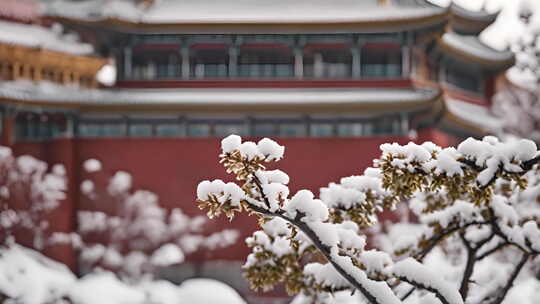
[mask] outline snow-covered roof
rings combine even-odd
[[[2,17],[19,20],[24,22],[31,21],[38,19],[40,15],[40,6],[38,0],[2,0],[2,5],[0,5],[0,16]]]
[[[469,35],[471,36],[462,35],[452,32],[447,32],[442,37],[442,42],[446,48],[481,62],[481,63],[511,66],[514,62],[514,54],[510,51],[500,51],[492,48],[481,42],[478,36]]]
[[[478,35],[482,32],[493,23],[494,23],[498,16],[500,11],[489,12],[483,9],[479,10],[470,10],[466,9],[459,5],[454,2],[450,5],[451,21],[452,29],[457,32],[467,35]]]
[[[481,105],[473,104],[472,103],[451,98],[445,98],[446,107],[450,114],[485,131],[495,132],[502,127],[502,121],[491,113],[488,108]]]
[[[87,55],[93,53],[93,46],[89,44],[78,41],[78,36],[74,34],[63,34],[61,26],[55,25],[50,28],[34,25],[3,21],[0,20],[0,43],[20,45],[31,47],[41,48],[50,50],[77,55]]]
[[[90,0],[77,2],[64,0],[56,0],[50,2],[45,9],[45,15],[95,21],[110,19],[116,19],[130,22],[148,24],[197,24],[201,23],[218,24],[256,23],[269,24],[292,23],[300,24],[307,23],[345,23],[405,20],[424,18],[447,12],[448,9],[429,4],[422,0],[413,1],[407,0],[396,0],[381,4],[379,0],[276,0],[272,1],[260,0],[232,0],[228,1],[216,0],[164,0],[156,1],[147,9],[129,0]]]
[[[493,12],[488,12],[484,10],[469,10],[454,2],[451,3],[450,8],[453,15],[472,21],[475,21],[491,23],[494,22],[499,14],[499,11]]]
[[[247,88],[243,89],[229,88],[204,88],[200,89],[190,88],[166,89],[83,89],[72,86],[63,86],[45,82],[37,84],[26,81],[0,82],[0,99],[37,103],[52,106],[141,106],[165,106],[170,105],[183,106],[187,108],[196,107],[227,106],[264,106],[268,107],[277,106],[313,106],[322,105],[330,106],[365,105],[385,108],[392,104],[397,103],[404,105],[420,105],[432,102],[441,94],[438,90],[424,89],[352,88]]]

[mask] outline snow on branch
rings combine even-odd
[[[189,217],[180,208],[168,209],[161,206],[157,195],[150,191],[132,189],[132,175],[120,170],[110,177],[105,185],[94,176],[100,173],[102,166],[98,160],[91,159],[84,162],[83,167],[91,176],[80,184],[84,202],[91,207],[78,212],[78,233],[81,237],[80,255],[83,266],[88,270],[100,267],[116,271],[123,280],[132,283],[152,277],[157,267],[164,267],[182,263],[187,255],[202,249],[211,250],[228,246],[235,243],[239,235],[238,231],[229,229],[212,233],[204,231],[205,218],[201,216]],[[209,193],[223,187],[219,182],[201,186],[200,195],[204,195],[205,191]],[[242,192],[237,190],[237,194]]]
[[[223,213],[232,220],[236,212],[247,211],[258,216],[261,229],[245,241],[252,250],[243,268],[245,276],[254,289],[269,290],[282,283],[290,294],[302,293],[308,299],[322,299],[340,291],[359,292],[368,303],[384,304],[416,301],[447,304],[482,303],[479,299],[488,299],[489,303],[500,304],[505,298],[525,266],[539,255],[540,229],[540,180],[537,163],[539,159],[536,144],[527,140],[504,143],[491,136],[480,140],[468,139],[455,148],[441,148],[432,143],[399,145],[383,144],[381,157],[374,161],[376,168],[368,168],[363,175],[344,178],[321,189],[321,195],[318,199],[309,190],[301,190],[291,196],[288,186],[290,178],[280,170],[266,170],[266,163],[279,161],[283,156],[284,148],[270,139],[264,139],[258,142],[243,142],[239,136],[231,135],[223,140],[220,161],[228,172],[236,176],[237,183],[218,180],[201,182],[196,190],[199,208],[207,210],[210,217]],[[380,248],[366,249],[366,230],[378,226],[378,212],[393,208],[402,203],[415,214],[419,222],[388,226],[374,237]],[[431,264],[434,259],[442,256],[449,260],[465,261],[457,276],[442,275]],[[478,269],[503,263],[514,270],[509,274],[498,273],[488,267],[490,277],[482,277]],[[517,261],[501,260],[507,250],[521,251],[523,259]],[[491,282],[475,286],[474,281]]]
[[[10,148],[0,146],[0,245],[10,245],[13,241],[18,242],[17,236],[26,235],[25,239],[33,242],[29,246],[39,249],[52,245],[60,241],[57,235],[53,235],[47,217],[60,205],[60,201],[64,199],[67,186],[65,167],[58,164],[50,168],[46,163],[28,155],[14,157]],[[72,236],[65,236],[71,240]]]

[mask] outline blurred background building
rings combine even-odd
[[[480,41],[478,35],[497,18],[497,13],[470,11],[454,4],[445,9],[422,0],[276,0],[272,1],[246,0],[224,1],[199,0],[125,1],[62,1],[2,0],[0,7],[0,87],[2,144],[13,148],[17,154],[31,154],[50,163],[64,163],[70,180],[68,195],[54,222],[62,230],[73,230],[76,224],[74,213],[81,207],[79,185],[85,176],[80,163],[89,158],[99,158],[109,171],[124,170],[133,173],[135,186],[155,191],[168,207],[179,206],[189,214],[196,214],[195,191],[198,181],[211,177],[228,178],[217,163],[220,138],[233,133],[249,138],[273,137],[287,147],[286,157],[278,166],[291,176],[293,192],[304,187],[314,191],[341,177],[361,173],[379,153],[378,146],[384,142],[432,141],[444,147],[468,136],[481,136],[499,129],[500,121],[491,115],[490,109],[500,75],[515,62],[511,52],[492,49]],[[163,274],[176,281],[191,276],[212,276],[227,282],[245,295],[250,295],[239,268],[249,250],[239,241],[237,246],[191,257],[190,262]],[[225,226],[238,229],[247,237],[255,228],[254,219],[239,217],[230,223],[225,220],[211,221],[217,231]],[[51,252],[53,256],[75,265],[67,252]]]

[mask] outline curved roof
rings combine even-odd
[[[499,14],[499,11],[491,13],[484,10],[476,11],[468,10],[453,2],[449,7],[451,16],[452,24],[452,28],[457,32],[468,35],[477,35],[479,34],[496,20]]]
[[[499,15],[500,11],[492,12],[488,12],[484,10],[477,11],[469,10],[459,5],[454,2],[450,6],[450,10],[453,16],[458,16],[465,19],[472,21],[485,22],[494,22]]]
[[[47,83],[36,84],[24,81],[0,83],[0,100],[15,102],[21,104],[36,105],[46,107],[64,107],[78,109],[125,110],[145,110],[152,111],[169,110],[210,112],[215,111],[265,111],[274,110],[279,111],[293,109],[308,112],[316,112],[320,110],[335,112],[346,110],[366,110],[380,112],[396,111],[397,108],[413,111],[420,108],[425,108],[441,97],[441,90],[435,89],[341,88],[298,88],[248,89],[212,88],[196,89],[190,88],[168,89],[83,89]]]
[[[3,21],[0,20],[0,43],[8,44],[12,44],[45,49],[58,52],[76,55],[91,55],[94,51],[93,45],[80,42],[78,36],[75,34],[62,34],[62,27],[57,27],[49,28],[36,25],[18,23]]]
[[[443,124],[452,129],[457,129],[470,134],[484,135],[490,133],[492,134],[500,131],[502,127],[502,123],[501,119],[494,116],[487,107],[452,98],[446,97],[445,100],[445,106],[446,110],[444,116]]]
[[[482,65],[491,70],[500,70],[505,69],[513,65],[515,61],[514,54],[510,51],[500,51],[492,48],[480,41],[479,37],[470,35],[470,36],[461,35],[453,32],[448,32],[443,35],[439,42],[439,44],[444,52],[446,52],[462,60],[470,61],[474,63]]]
[[[0,18],[6,18],[12,20],[16,20],[24,22],[30,22],[37,21],[40,16],[40,5],[38,0],[2,0],[2,4],[0,6]]]
[[[281,31],[280,27],[292,27],[300,25],[341,25],[347,28],[367,28],[372,30],[378,27],[401,29],[443,23],[448,10],[428,3],[423,0],[389,0],[385,1],[375,0],[276,0],[272,1],[262,0],[232,0],[228,1],[218,0],[166,0],[156,1],[146,9],[128,0],[115,0],[104,2],[100,0],[90,0],[75,2],[64,0],[56,0],[45,6],[45,15],[85,22],[110,24],[122,29],[138,31],[149,30],[170,31],[233,32],[241,29],[236,26],[256,25],[252,29],[242,29],[255,32],[263,31],[265,27],[272,27],[272,32]],[[323,27],[318,30],[322,32],[329,30]],[[304,31],[301,27],[296,27],[295,30]],[[332,32],[338,30],[331,27]]]

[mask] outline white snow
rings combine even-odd
[[[493,132],[497,132],[503,125],[503,121],[499,118],[493,115],[487,107],[451,98],[445,98],[445,102],[446,106],[450,113],[468,122],[478,126],[486,130]]]
[[[96,159],[88,159],[83,163],[83,167],[87,173],[93,173],[101,170],[102,169],[102,165],[100,161]]]
[[[221,1],[205,0],[201,1],[193,0],[176,1],[172,0],[162,0],[147,9],[133,5],[131,1],[119,0],[109,1],[105,4],[98,0],[92,0],[81,3],[74,3],[63,0],[57,0],[48,5],[46,14],[68,16],[68,17],[90,19],[118,18],[135,22],[152,23],[252,23],[259,22],[268,23],[353,22],[387,20],[406,20],[412,18],[426,17],[444,12],[443,9],[432,6],[420,6],[394,4],[390,2],[386,5],[380,5],[377,0],[365,0],[361,1],[349,0],[334,0],[330,3],[323,0],[298,0],[293,2],[286,0],[276,0],[271,3],[261,0],[236,0],[232,2],[225,3]]]
[[[207,279],[191,279],[186,281],[180,286],[179,299],[189,300],[185,303],[194,304],[206,304],[210,303],[231,304],[246,304],[246,302],[240,297],[236,291],[227,285],[218,281]]]
[[[388,253],[380,251],[374,250],[369,250],[362,252],[360,256],[359,255],[359,260],[366,268],[367,273],[385,273],[385,268],[392,264],[393,262],[391,257]]]
[[[61,28],[55,27],[48,28],[36,25],[31,25],[5,21],[0,21],[0,43],[20,45],[30,47],[41,48],[59,52],[67,53],[77,55],[87,55],[93,53],[93,46],[90,44],[82,43],[78,41],[79,37],[74,34],[63,34]]]
[[[89,180],[84,180],[81,184],[80,188],[82,193],[86,195],[91,195],[95,188],[95,186],[93,182]]]
[[[68,291],[76,280],[76,278],[65,265],[53,261],[32,250],[17,245],[13,245],[8,249],[0,249],[0,292],[14,298],[18,298],[22,303],[29,304],[39,304],[52,302],[59,298]]]
[[[259,151],[259,153],[263,155],[266,160],[271,161],[275,161],[279,160],[283,158],[285,147],[278,144],[274,141],[270,139],[266,138],[262,138],[257,144],[257,147]]]
[[[287,236],[291,233],[291,229],[288,226],[287,222],[283,219],[278,217],[273,218],[267,222],[261,225],[265,232],[272,236]]]
[[[240,136],[236,135],[229,135],[221,141],[221,148],[223,153],[230,153],[240,148],[242,140]]]
[[[436,166],[437,173],[445,173],[449,176],[457,175],[461,176],[463,175],[463,171],[461,167],[462,165],[457,159],[459,158],[459,154],[455,148],[451,147],[452,148],[446,148],[439,152],[437,157]]]
[[[100,303],[123,304],[142,303],[145,298],[145,294],[142,290],[138,290],[118,280],[115,275],[109,272],[104,272],[86,275],[74,285],[69,292],[69,296],[76,304],[91,304]]]
[[[31,304],[56,303],[63,303],[62,298],[68,299],[75,304],[94,304],[98,303],[117,304],[142,304],[146,303],[165,304],[205,304],[209,303],[242,304],[246,303],[232,288],[223,283],[209,279],[191,279],[178,286],[166,281],[144,281],[134,285],[128,284],[121,281],[111,272],[101,271],[88,274],[79,279],[64,265],[49,259],[37,252],[17,245],[11,245],[11,247],[0,249],[0,293],[16,299],[18,303]]]
[[[169,243],[162,246],[155,251],[154,252],[151,257],[150,260],[151,263],[157,266],[162,266],[162,267],[171,265],[178,264],[184,261],[185,257],[183,251],[177,245]]]
[[[110,63],[105,65],[97,72],[96,76],[96,80],[100,83],[105,85],[106,86],[113,86],[116,82],[117,76],[117,72],[116,67],[114,64]]]
[[[259,150],[256,143],[248,141],[244,142],[240,145],[239,150],[241,155],[249,160],[251,160],[255,158],[260,155]]]
[[[298,212],[303,213],[302,221],[309,222],[313,222],[324,221],[328,219],[329,213],[328,209],[324,203],[320,200],[314,198],[314,196],[312,192],[308,190],[300,190],[285,204],[284,208],[287,213],[291,218],[295,218]]]
[[[103,105],[112,104],[116,105],[121,104],[147,104],[151,105],[162,104],[204,105],[243,104],[272,105],[295,104],[350,104],[367,103],[371,104],[390,103],[398,103],[402,104],[424,102],[429,102],[438,95],[439,90],[433,89],[349,88],[341,88],[337,89],[327,88],[275,88],[267,89],[255,88],[251,89],[209,88],[200,89],[190,88],[164,89],[88,89],[71,86],[63,86],[43,81],[37,84],[27,81],[8,81],[0,83],[0,96],[20,100],[28,100],[55,103],[62,102]]]
[[[209,199],[211,194],[217,197],[219,201],[223,203],[228,201],[234,206],[238,206],[243,199],[245,199],[245,193],[237,184],[230,182],[226,184],[220,180],[216,180],[212,181],[204,181],[200,183],[197,188],[197,198],[204,201]]]
[[[284,172],[280,170],[274,170],[266,171],[260,170],[255,173],[261,182],[262,183],[267,184],[274,183],[278,183],[286,185],[289,183],[290,179],[288,175]]]
[[[330,286],[334,288],[350,287],[351,286],[349,282],[343,278],[343,276],[338,273],[332,264],[328,263],[326,264],[314,263],[310,263],[304,266],[304,272],[305,274],[313,276],[316,282],[325,286]]]
[[[406,259],[398,262],[391,268],[397,276],[406,278],[412,282],[417,282],[424,286],[432,288],[438,291],[445,300],[450,304],[463,304],[463,300],[457,289],[455,289],[453,285],[441,278],[439,274],[415,260],[411,258]]]
[[[495,61],[510,61],[514,56],[513,52],[509,51],[501,51],[494,49],[489,46],[484,44],[477,36],[468,36],[462,35],[452,32],[448,32],[442,35],[442,41],[451,47],[455,49],[466,53],[473,56],[484,60]]]
[[[124,171],[117,171],[114,175],[110,180],[108,187],[109,194],[110,193],[114,195],[124,193],[130,189],[132,185],[132,175]]]

